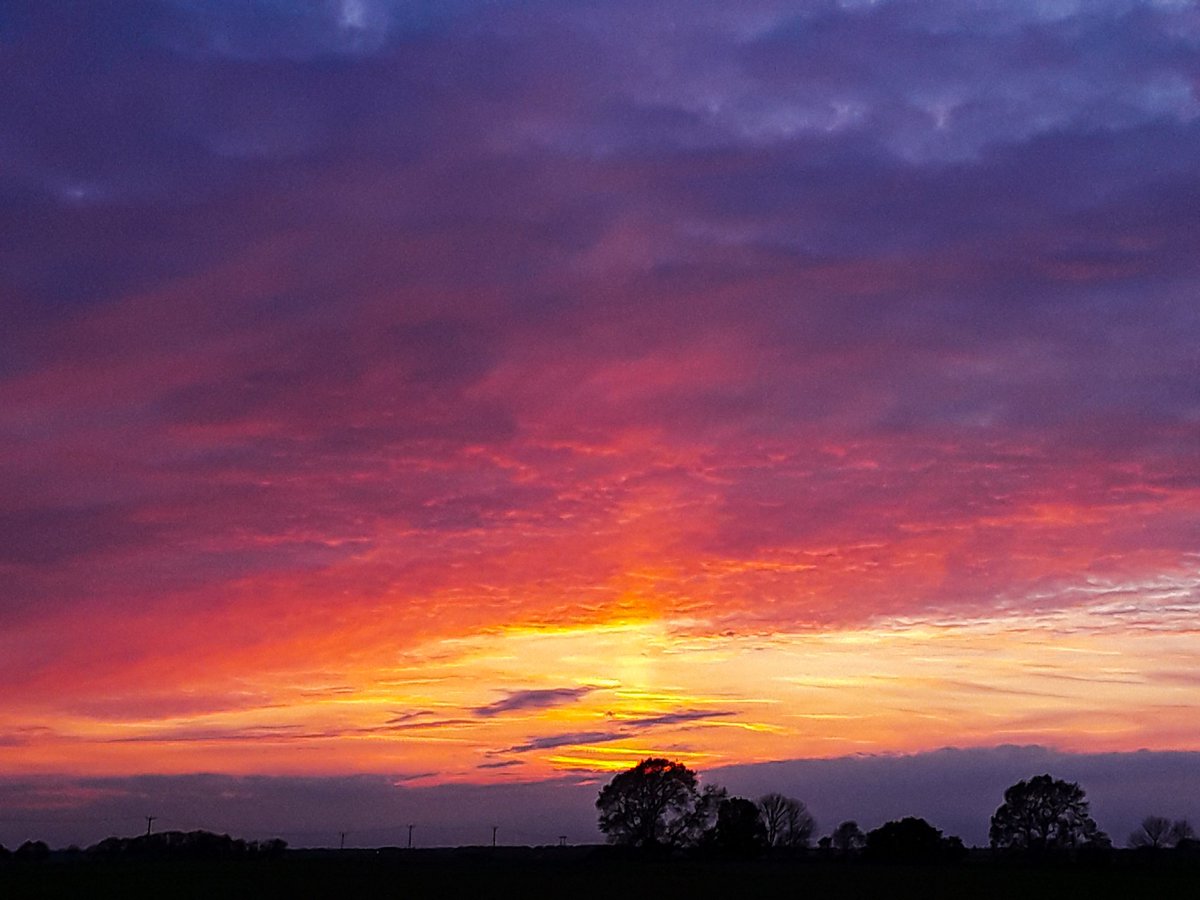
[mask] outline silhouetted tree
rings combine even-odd
[[[1147,816],[1130,836],[1128,841],[1129,847],[1138,848],[1158,849],[1168,846],[1173,843],[1171,839],[1171,821],[1165,817],[1157,816]]]
[[[855,821],[849,820],[840,823],[830,836],[832,847],[840,852],[845,853],[860,850],[865,844],[865,836]]]
[[[1098,828],[1091,816],[1085,794],[1078,784],[1054,779],[1047,773],[1013,785],[1005,791],[1004,802],[992,817],[989,834],[991,845],[996,848],[1020,849],[1035,852],[1084,846],[1107,846],[1108,838]]]
[[[715,845],[723,853],[731,856],[748,857],[760,854],[767,847],[767,833],[757,805],[748,799],[734,797],[721,800],[718,808],[715,827],[713,831]]]
[[[961,841],[958,837],[944,838],[942,832],[922,818],[907,817],[901,820],[888,822],[866,835],[866,855],[873,859],[892,862],[927,862],[936,860],[957,858],[966,853]]]
[[[706,835],[714,835],[721,804],[729,797],[726,789],[713,785],[707,785],[701,790],[699,798],[693,811],[687,818],[681,831],[676,846],[694,846],[703,841]]]
[[[774,847],[808,847],[817,824],[803,802],[777,793],[770,793],[759,799],[758,805],[766,832],[767,845]]]
[[[1130,836],[1128,842],[1129,846],[1133,848],[1154,850],[1177,846],[1182,842],[1194,838],[1194,831],[1186,818],[1172,821],[1160,816],[1147,816]]]
[[[725,790],[709,786],[699,791],[697,774],[680,763],[660,758],[650,758],[615,776],[600,792],[596,805],[599,811],[599,827],[610,842],[644,848],[689,846],[698,842],[701,836],[712,828],[721,802],[726,797]]]

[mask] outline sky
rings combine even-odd
[[[1144,814],[1199,816],[1200,714],[1200,7],[1189,0],[637,0],[82,0],[51,4],[13,0],[0,13],[0,839],[93,840],[154,814],[224,830],[320,835],[350,828],[369,844],[414,817],[458,843],[502,815],[512,842],[595,839],[593,795],[609,776],[652,754],[672,757],[737,789],[807,796],[822,822],[922,813],[981,843],[1004,786],[1045,766],[1093,777],[1116,840]],[[931,797],[930,766],[963,791]]]

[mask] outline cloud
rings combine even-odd
[[[660,715],[616,720],[616,727],[599,731],[579,731],[545,735],[534,738],[524,743],[508,748],[505,752],[523,753],[538,750],[551,749],[566,746],[605,743],[621,740],[645,731],[660,727],[692,723],[703,723],[707,721],[737,715],[731,711],[684,710]]]
[[[542,750],[574,745],[604,743],[619,740],[629,735],[624,731],[578,731],[547,735],[535,738],[525,743],[508,748],[505,752],[523,753],[538,750]]]
[[[683,710],[675,712],[652,716],[634,718],[622,721],[622,725],[627,728],[636,729],[651,728],[666,725],[673,725],[691,722],[697,722],[736,715],[734,711],[712,710]]]
[[[473,710],[475,715],[483,717],[497,716],[505,713],[530,709],[539,709],[573,703],[596,689],[589,687],[578,687],[576,688],[535,689],[513,692],[503,699]]]

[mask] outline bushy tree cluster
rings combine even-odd
[[[772,793],[756,803],[746,798],[730,797],[725,789],[707,785],[701,790],[696,773],[680,763],[652,757],[615,776],[601,791],[596,803],[599,813],[599,826],[610,842],[638,848],[666,850],[699,847],[730,856],[751,856],[760,854],[770,847],[806,847],[816,825],[802,802]]]
[[[954,860],[963,857],[967,851],[959,837],[943,837],[942,832],[922,818],[907,817],[900,820],[888,822],[865,835],[865,850],[868,858],[886,862],[930,862]]]

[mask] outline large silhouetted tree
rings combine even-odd
[[[696,773],[680,763],[661,758],[650,758],[617,775],[602,789],[596,802],[599,813],[599,827],[610,842],[644,848],[688,846],[697,842],[700,836],[712,828],[721,802],[726,797],[725,790],[709,786],[700,791]]]
[[[1091,816],[1085,794],[1078,784],[1054,779],[1047,773],[1013,785],[1005,791],[1004,802],[992,817],[989,834],[992,847],[1018,849],[1036,852],[1107,843],[1107,836],[1100,831]]]
[[[771,847],[808,847],[816,827],[815,821],[803,802],[777,793],[770,793],[759,799],[758,805],[766,832],[766,840]]]

